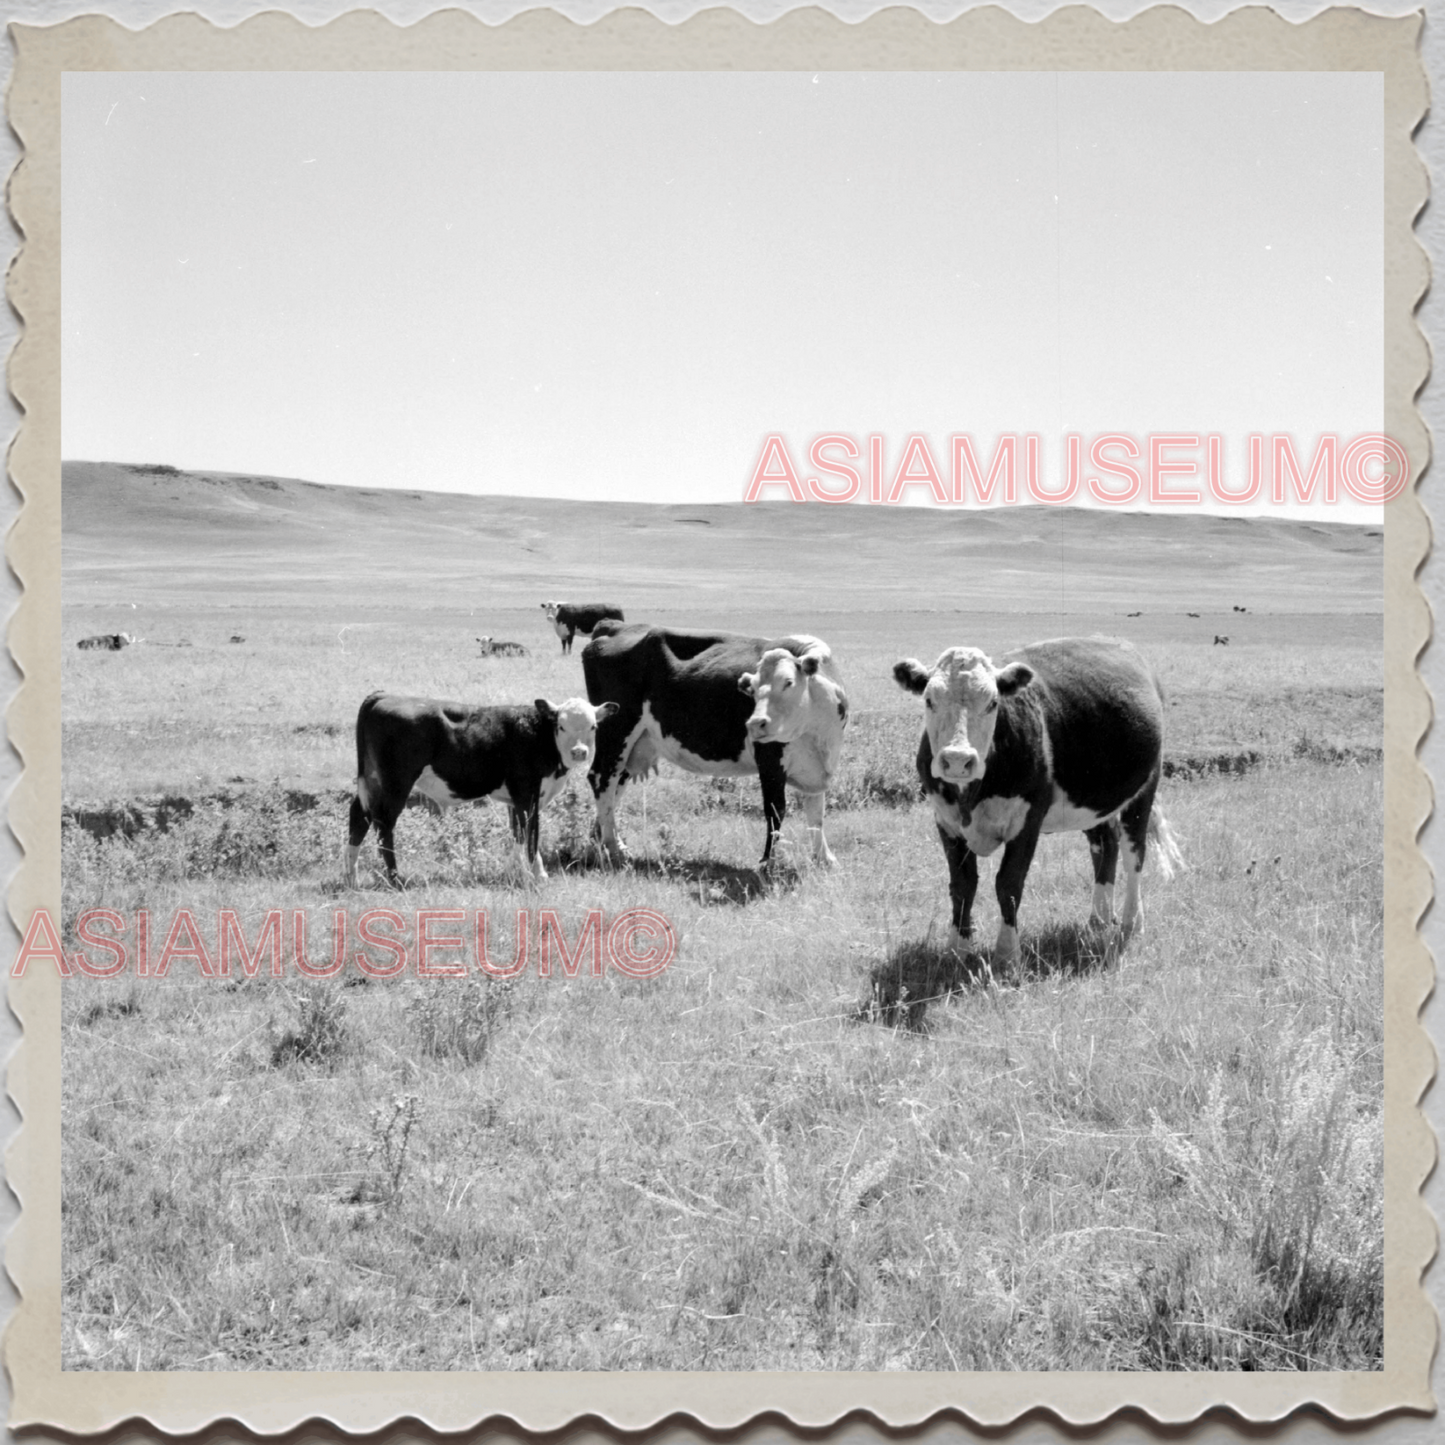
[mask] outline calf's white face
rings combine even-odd
[[[955,647],[943,652],[931,670],[911,658],[895,664],[894,675],[900,685],[924,698],[924,723],[932,755],[931,771],[935,778],[962,787],[983,777],[992,746],[1000,699],[1027,685],[1035,675],[1028,665],[1017,661],[999,669],[977,648]]]
[[[580,698],[572,698],[556,707],[554,725],[557,748],[564,767],[590,766],[595,748],[597,724],[619,711],[616,703],[608,702],[595,706]]]
[[[746,724],[749,739],[754,742],[789,742],[807,727],[811,697],[808,681],[818,670],[821,655],[814,649],[797,658],[786,648],[776,648],[763,653],[757,673],[742,673],[739,679],[739,690],[755,699],[753,711]]]

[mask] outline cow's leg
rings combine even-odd
[[[354,889],[357,885],[356,869],[360,847],[370,827],[370,820],[359,791],[351,803],[349,821],[348,842],[343,851],[343,882],[345,887]]]
[[[1120,814],[1125,872],[1125,890],[1120,919],[1121,937],[1125,942],[1142,927],[1143,915],[1141,892],[1141,878],[1146,852],[1148,825],[1157,784],[1157,777]]]
[[[949,870],[950,914],[950,947],[960,953],[964,952],[972,935],[972,909],[976,894],[978,881],[978,858],[963,840],[940,827],[938,831]]]
[[[1036,848],[1042,817],[1035,809],[1029,816],[1019,834],[1007,844],[997,873],[995,889],[1001,916],[1000,928],[995,948],[995,962],[1004,965],[1015,964],[1019,955],[1017,918],[1025,881]]]
[[[627,778],[626,761],[635,740],[632,735],[640,720],[640,713],[620,711],[599,724],[593,764],[587,776],[596,801],[596,818],[592,834],[609,861],[617,865],[625,861],[625,852],[616,830],[616,812]]]
[[[1090,921],[1092,927],[1108,927],[1114,920],[1113,898],[1119,847],[1119,824],[1112,820],[1084,831],[1090,848],[1094,877],[1093,900]]]
[[[762,792],[763,809],[767,831],[765,847],[761,862],[767,865],[771,856],[775,839],[780,832],[786,809],[786,773],[783,759],[784,745],[779,743],[755,744],[754,755],[758,768]]]
[[[836,865],[837,859],[828,846],[823,829],[826,801],[826,793],[801,794],[814,860],[829,866]]]

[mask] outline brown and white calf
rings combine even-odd
[[[506,802],[520,867],[540,879],[548,877],[539,850],[540,811],[562,787],[569,769],[591,763],[598,724],[616,710],[610,706],[595,707],[578,697],[555,706],[542,698],[529,705],[478,706],[377,693],[363,700],[357,718],[357,784],[350,811],[348,843],[344,855],[344,882],[355,887],[357,855],[370,826],[375,826],[389,882],[398,882],[393,831],[409,796],[415,791],[440,808],[491,798]]]
[[[615,702],[619,711],[599,728],[596,760],[588,777],[597,800],[597,835],[608,856],[618,862],[625,855],[616,831],[615,810],[627,780],[647,775],[662,759],[693,773],[717,776],[759,775],[766,826],[763,862],[769,861],[785,813],[787,786],[800,793],[815,859],[830,864],[836,861],[823,834],[826,792],[838,764],[847,718],[847,698],[827,644],[807,635],[770,640],[733,634],[608,624],[600,626],[581,657],[589,698],[598,703]]]
[[[1110,925],[1121,832],[1125,847],[1125,893],[1119,924],[1125,941],[1142,923],[1140,880],[1149,834],[1155,835],[1165,877],[1183,860],[1154,799],[1161,773],[1164,709],[1160,688],[1149,665],[1128,642],[1099,638],[1069,638],[1038,643],[1009,654],[999,666],[974,647],[950,647],[930,669],[914,659],[899,661],[892,670],[897,683],[924,699],[924,728],[916,760],[919,776],[934,813],[950,873],[951,939],[956,945],[972,936],[971,914],[978,881],[978,858],[1005,848],[995,881],[1001,921],[995,953],[1001,963],[1011,963],[1018,955],[1017,917],[1025,881],[1041,833],[1083,830],[1090,845],[1095,881],[1091,923]]]
[[[577,631],[590,636],[599,621],[606,619],[622,623],[625,619],[621,608],[608,603],[574,604],[550,600],[541,604],[561,641],[563,655],[570,653]]]

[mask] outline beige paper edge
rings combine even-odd
[[[1030,25],[990,7],[941,26],[899,8],[852,26],[816,10],[795,11],[765,27],[718,9],[673,27],[630,9],[583,28],[551,12],[528,12],[497,28],[453,10],[404,29],[365,11],[314,30],[274,12],[225,31],[194,15],[175,16],[137,34],[99,16],[43,28],[12,25],[17,60],[8,111],[25,153],[11,181],[10,204],[24,243],[7,285],[24,333],[10,361],[9,383],[26,416],[9,463],[25,504],[9,536],[8,557],[25,590],[8,639],[25,681],[7,717],[25,768],[9,817],[27,858],[9,893],[10,913],[22,935],[37,907],[60,913],[60,511],[59,78],[62,70],[328,70],[585,69],[1376,70],[1385,75],[1385,430],[1407,448],[1416,480],[1428,461],[1428,435],[1412,401],[1428,371],[1428,350],[1412,313],[1428,282],[1428,262],[1411,229],[1428,184],[1410,138],[1428,103],[1417,47],[1421,18],[1385,19],[1341,9],[1295,25],[1264,9],[1241,10],[1209,26],[1172,7],[1152,10],[1122,25],[1077,6]],[[501,1415],[530,1430],[555,1430],[588,1415],[634,1431],[681,1412],[710,1427],[731,1428],[771,1410],[806,1428],[863,1410],[890,1426],[926,1421],[943,1410],[994,1427],[1041,1408],[1072,1424],[1096,1422],[1130,1406],[1161,1422],[1185,1422],[1221,1406],[1250,1421],[1276,1420],[1309,1403],[1345,1421],[1435,1408],[1428,1381],[1437,1323],[1419,1280],[1435,1249],[1435,1226],[1418,1192],[1434,1161],[1434,1139],[1416,1104],[1433,1074],[1434,1054],[1418,1015],[1432,984],[1432,962],[1415,929],[1433,886],[1416,838],[1431,808],[1431,784],[1414,756],[1431,712],[1414,665],[1431,629],[1428,609],[1414,579],[1431,541],[1428,520],[1412,490],[1387,506],[1385,556],[1386,1354],[1383,1372],[1299,1374],[834,1374],[96,1373],[60,1371],[59,978],[42,966],[10,985],[10,1001],[26,1032],[7,1079],[23,1123],[6,1163],[23,1211],[5,1259],[22,1300],[4,1338],[13,1391],[11,1422],[93,1433],[134,1417],[179,1433],[228,1417],[268,1433],[320,1417],[356,1433],[409,1417],[452,1431]]]

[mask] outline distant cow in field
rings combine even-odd
[[[1191,618],[1197,619],[1202,615],[1196,612],[1187,612],[1186,615]]]
[[[1229,645],[1229,638],[1226,636],[1216,634],[1213,640],[1215,645]]]
[[[409,796],[415,790],[440,808],[492,798],[506,803],[521,868],[544,880],[547,875],[539,850],[540,811],[561,788],[570,768],[591,763],[598,723],[617,711],[612,705],[596,707],[577,697],[556,706],[542,698],[529,705],[476,706],[377,693],[363,700],[356,720],[357,784],[350,811],[348,843],[344,855],[344,882],[355,887],[357,855],[370,826],[375,825],[389,882],[397,883],[393,830]]]
[[[1126,614],[1129,618],[1136,618],[1141,616],[1143,612],[1137,611]]]
[[[529,655],[527,647],[517,642],[497,640],[489,636],[476,638],[480,647],[481,655],[485,657],[495,656],[506,657],[523,657]]]
[[[622,609],[613,604],[602,603],[584,604],[570,604],[558,601],[548,601],[541,604],[561,641],[563,655],[570,653],[577,631],[590,636],[599,621],[609,618],[618,622],[625,621]]]
[[[1232,610],[1241,613],[1246,613],[1248,609],[1244,606],[1238,605],[1234,605]]]
[[[78,641],[77,645],[80,650],[99,650],[118,651],[134,643],[137,639],[129,633],[104,634],[87,637]]]
[[[801,795],[815,859],[835,863],[823,833],[827,789],[836,770],[847,720],[847,695],[827,644],[807,635],[770,640],[724,633],[610,624],[601,625],[581,656],[589,698],[596,704],[616,703],[617,713],[599,727],[596,758],[589,777],[597,802],[597,836],[609,857],[619,862],[625,854],[616,832],[615,811],[623,788],[630,778],[646,776],[662,758],[690,772],[715,776],[759,775],[766,823],[763,863],[769,860],[785,813],[787,785]]]
[[[1113,890],[1122,831],[1126,858],[1125,898],[1119,923],[1125,941],[1141,924],[1140,878],[1149,834],[1155,835],[1165,876],[1182,860],[1162,814],[1153,805],[1161,770],[1164,706],[1155,675],[1131,644],[1111,639],[1093,638],[1041,642],[1009,654],[997,667],[982,651],[967,647],[948,648],[931,668],[911,658],[898,662],[892,672],[899,685],[924,698],[924,726],[917,757],[917,770],[932,807],[950,873],[951,940],[956,947],[971,936],[979,857],[1005,847],[995,884],[1002,919],[995,953],[1007,965],[1018,956],[1017,915],[1027,875],[1040,833],[1083,830],[1090,844],[1095,880],[1091,924],[1105,927],[1113,921]]]

